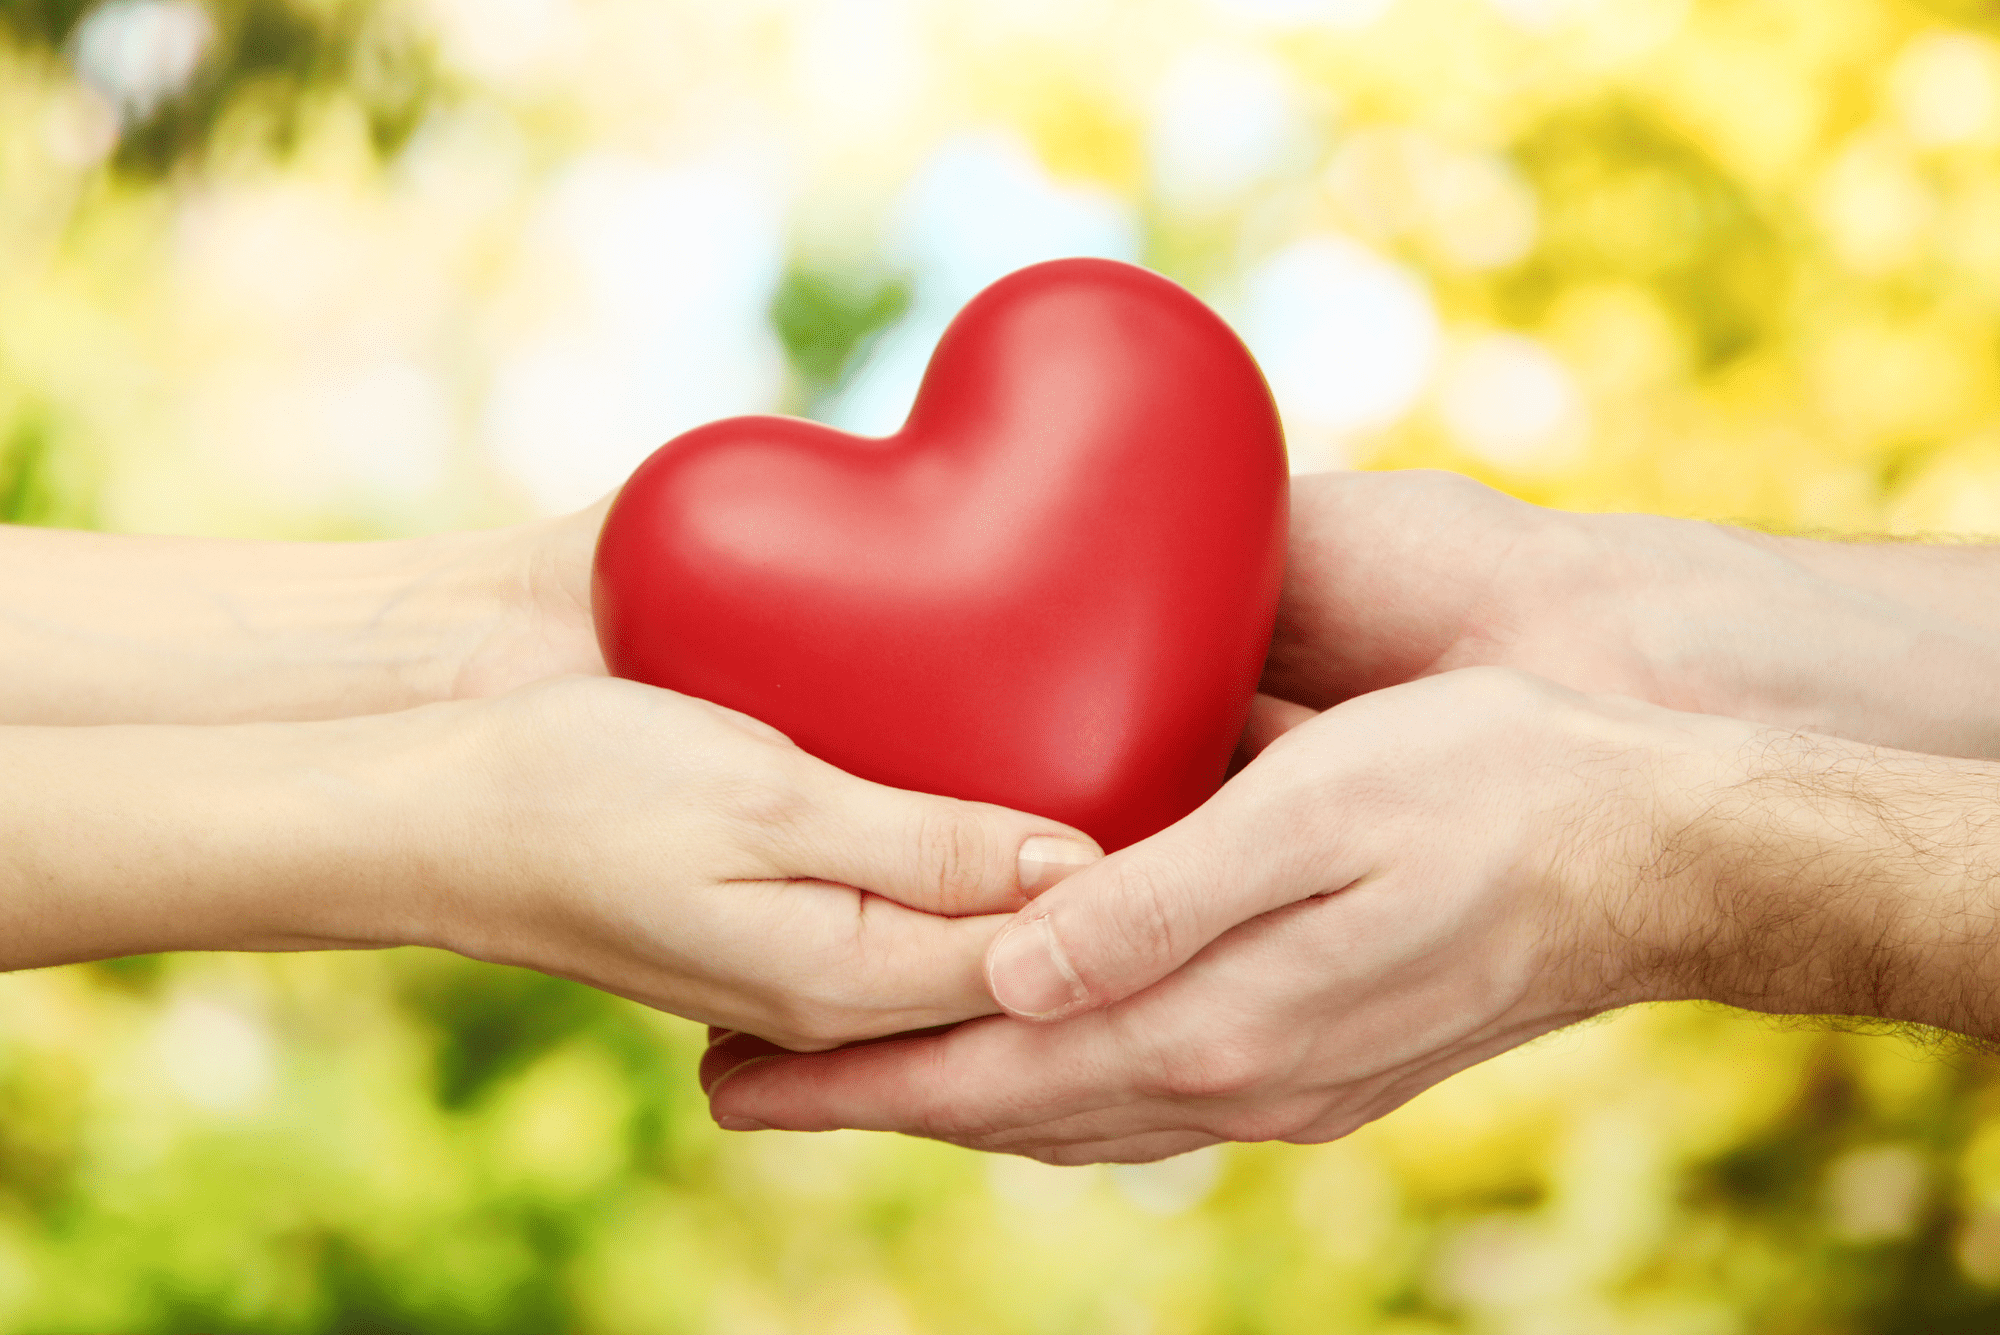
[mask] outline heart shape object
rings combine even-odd
[[[792,417],[738,417],[701,426],[670,441],[638,467],[613,504],[596,550],[592,601],[600,643],[612,673],[727,705],[774,725],[807,751],[861,777],[893,786],[990,802],[1065,821],[1115,850],[1179,820],[1218,788],[1241,732],[1270,639],[1284,563],[1288,473],[1277,410],[1252,356],[1223,321],[1180,286],[1138,267],[1092,258],[1038,263],[995,282],[967,305],[940,339],[907,424],[888,438],[861,438]]]

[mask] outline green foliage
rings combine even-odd
[[[96,0],[0,0],[0,25],[5,27],[15,42],[24,45],[35,45],[53,49],[61,46]]]
[[[89,528],[93,515],[91,490],[82,458],[74,450],[67,452],[58,447],[59,434],[52,412],[32,404],[17,412],[0,440],[0,523]]]
[[[458,1111],[473,1103],[492,1086],[619,1008],[622,1003],[582,985],[522,969],[495,966],[476,970],[442,967],[427,971],[405,970],[402,998],[414,1016],[438,1032],[437,1101],[442,1109]]]
[[[1573,286],[1623,280],[1650,288],[1694,339],[1700,370],[1715,371],[1767,341],[1785,309],[1795,266],[1750,194],[1696,140],[1664,123],[1656,110],[1612,96],[1561,108],[1526,131],[1515,143],[1513,155],[1536,185],[1543,204],[1543,242],[1532,259],[1502,279],[1499,307],[1509,324],[1532,327],[1546,319],[1554,299]]]
[[[439,95],[440,83],[429,45],[400,7],[373,0],[333,0],[309,4],[296,0],[204,0],[214,28],[214,37],[188,86],[153,109],[122,133],[112,162],[121,172],[145,179],[205,159],[226,119],[239,112],[250,124],[250,141],[280,157],[295,145],[314,107],[333,95],[350,99],[362,109],[375,147],[386,155],[403,145]],[[82,0],[0,0],[0,23],[20,45],[62,51],[92,6]]]
[[[854,275],[795,267],[787,272],[774,295],[769,318],[808,397],[816,399],[838,388],[859,365],[877,336],[903,315],[911,299],[908,281],[902,277],[868,280]]]

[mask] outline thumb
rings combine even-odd
[[[1315,858],[1296,846],[1312,822],[1293,818],[1306,795],[1288,766],[1251,766],[1207,804],[1173,827],[1078,871],[1022,909],[986,952],[986,979],[996,1001],[1015,1016],[1037,1020],[1062,1019],[1120,1001],[1170,974],[1230,928],[1272,909],[1349,885],[1365,870],[1357,859]]]

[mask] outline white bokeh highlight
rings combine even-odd
[[[1395,6],[1397,0],[1207,0],[1212,8],[1228,16],[1267,25],[1290,27],[1320,25],[1349,29],[1363,28],[1384,18]]]
[[[1418,129],[1390,126],[1365,129],[1348,136],[1333,153],[1325,177],[1328,191],[1365,235],[1385,241],[1415,233],[1452,267],[1475,271],[1503,267],[1521,260],[1532,250],[1539,231],[1539,206],[1534,190],[1509,159],[1495,153],[1459,147]]]
[[[1454,443],[1482,460],[1505,468],[1518,469],[1572,462],[1581,443],[1584,421],[1583,400],[1568,368],[1537,340],[1515,333],[1488,333],[1473,338],[1450,357],[1441,376],[1438,395],[1440,416]]]
[[[1913,38],[1898,56],[1891,71],[1890,92],[1898,117],[1914,141],[1929,148],[2000,141],[2000,43],[1968,33],[1931,31]]]
[[[998,1154],[987,1161],[988,1186],[995,1198],[1016,1209],[1039,1214],[1063,1214],[1086,1202],[1102,1178],[1103,1169],[1100,1165],[1056,1166],[1025,1157]]]
[[[583,25],[574,0],[427,0],[425,6],[440,38],[439,48],[453,68],[482,82],[502,87],[522,84],[576,56],[583,40]]]
[[[918,105],[926,88],[926,55],[911,0],[801,0],[791,6],[790,56],[793,86],[809,112],[808,131],[816,136],[850,139],[867,134],[899,133],[912,108]]]
[[[1309,140],[1296,107],[1296,94],[1289,72],[1269,56],[1240,49],[1199,48],[1183,56],[1168,69],[1154,95],[1148,130],[1148,156],[1154,186],[1168,203],[1183,206],[1223,205],[1301,156]]]
[[[1140,1210],[1156,1216],[1171,1217],[1196,1208],[1210,1196],[1220,1181],[1226,1161],[1226,1147],[1216,1145],[1152,1163],[1111,1165],[1108,1174],[1117,1193]]]
[[[1407,414],[1424,390],[1439,351],[1439,321],[1428,291],[1416,275],[1348,238],[1330,235],[1302,239],[1271,257],[1249,274],[1238,329],[1262,366],[1284,418],[1295,467],[1314,468],[1338,464],[1341,442],[1357,433],[1387,427]]]
[[[154,1037],[154,1050],[171,1086],[188,1102],[212,1113],[239,1114],[255,1111],[267,1100],[274,1081],[274,1046],[266,1026],[239,1010],[207,999],[184,996],[174,1001],[161,1016]]]
[[[160,103],[182,89],[192,77],[215,32],[206,8],[192,0],[109,0],[88,12],[70,39],[71,58],[80,76],[120,110],[126,121],[142,120]]]
[[[766,314],[783,266],[782,202],[751,160],[738,156],[667,167],[625,155],[599,153],[572,163],[543,199],[527,240],[527,260],[542,267],[541,284],[562,289],[547,319],[512,343],[497,363],[481,430],[493,458],[547,513],[577,508],[614,489],[649,452],[682,431],[716,418],[772,410],[783,388],[785,361]]]

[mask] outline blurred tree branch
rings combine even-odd
[[[188,82],[125,123],[111,162],[116,171],[135,177],[155,177],[205,158],[224,122],[239,109],[251,112],[257,138],[265,150],[281,157],[294,145],[312,108],[329,97],[347,96],[363,111],[375,148],[386,156],[402,146],[443,91],[431,43],[401,7],[370,0],[332,0],[314,5],[288,0],[206,0],[201,6],[213,31]],[[77,35],[94,14],[110,6],[75,0],[0,0],[0,26],[16,45],[73,62]]]

